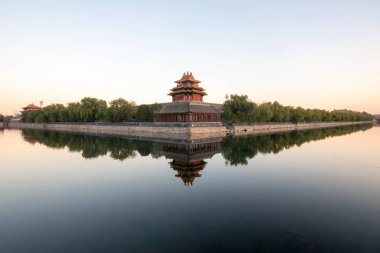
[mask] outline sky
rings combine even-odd
[[[316,1],[300,0],[275,1],[207,0],[180,0],[98,1],[94,0],[82,1],[44,1],[0,0],[0,113],[7,115],[19,112],[21,108],[31,103],[38,105],[43,100],[44,104],[76,102],[87,96],[111,101],[120,97],[134,101],[138,104],[171,101],[168,93],[185,71],[193,72],[195,78],[202,81],[201,85],[209,95],[204,98],[205,102],[222,103],[227,94],[244,94],[257,103],[277,101],[284,105],[332,110],[341,108],[380,114],[380,0],[320,0]]]

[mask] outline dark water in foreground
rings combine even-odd
[[[105,137],[26,130],[6,130],[0,132],[0,252],[380,252],[380,127],[347,127],[272,135],[231,138],[191,144],[154,142]]]

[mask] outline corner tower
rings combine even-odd
[[[207,95],[207,94],[203,88],[199,86],[200,81],[194,78],[192,73],[186,72],[185,72],[180,80],[175,81],[176,84],[177,82],[177,86],[171,89],[171,91],[168,95],[172,96],[172,100],[173,102],[180,101],[196,101],[203,102],[203,96]]]
[[[165,104],[161,110],[155,113],[156,117],[155,117],[158,122],[182,122],[186,123],[199,122],[220,123],[220,116],[221,112],[217,105],[209,104],[203,102],[203,97],[207,95],[207,94],[203,88],[199,86],[200,81],[195,79],[191,72],[185,72],[180,80],[174,81],[177,85],[170,90],[169,96],[172,96],[172,102]]]

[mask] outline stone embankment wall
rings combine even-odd
[[[61,123],[57,124],[51,123],[47,124],[39,123],[26,123],[12,122],[7,126],[11,128],[32,129],[49,130],[69,132],[112,135],[133,136],[138,136],[167,139],[199,139],[219,137],[224,137],[229,130],[220,123],[209,124],[205,123],[199,124],[186,125],[178,123],[174,124],[137,123],[131,124],[117,124],[75,123]],[[309,123],[301,123],[297,124],[289,123],[264,124],[244,125],[239,125],[228,127],[233,130],[233,135],[262,134],[269,133],[284,132],[296,130],[300,130],[324,128],[349,125],[364,124],[371,124],[371,121],[367,122],[331,122]]]
[[[68,123],[66,124],[62,123],[56,124],[52,123],[48,124],[38,123],[23,123],[14,123],[8,124],[10,128],[32,129],[49,130],[69,132],[87,133],[96,134],[124,135],[131,136],[137,136],[166,138],[200,138],[205,135],[213,137],[222,136],[226,135],[226,128],[219,124],[210,124],[208,127],[207,124],[192,126],[194,127],[183,126],[176,124],[167,124],[165,125],[161,124],[157,125],[153,124],[133,124],[129,125],[117,124],[72,124]]]
[[[243,125],[239,125],[233,126],[233,130],[235,135],[255,134],[264,133],[272,133],[299,130],[313,129],[333,127],[342,126],[362,124],[371,124],[371,121],[366,121],[364,122],[329,122],[307,123],[300,123],[296,124],[292,123],[283,123],[265,124]]]

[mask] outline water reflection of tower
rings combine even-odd
[[[188,160],[189,161],[177,160],[173,160],[173,161],[169,163],[171,168],[174,170],[176,170],[178,174],[174,175],[177,177],[180,177],[186,186],[191,185],[193,185],[193,181],[198,177],[201,177],[200,171],[202,171],[207,163],[203,160],[198,160],[194,161]]]
[[[169,163],[171,168],[178,173],[174,176],[181,178],[185,186],[193,185],[195,179],[202,176],[200,173],[205,167],[207,163],[204,159],[209,159],[215,154],[220,152],[220,140],[215,140],[211,142],[193,143],[157,143],[158,146],[156,150],[167,158],[174,159]]]

